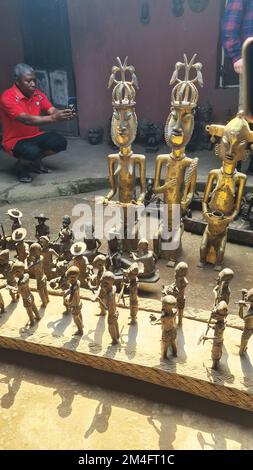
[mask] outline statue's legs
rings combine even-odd
[[[163,359],[167,359],[167,353],[169,345],[169,341],[161,340],[161,358]]]
[[[132,325],[133,325],[137,323],[137,317],[138,309],[138,305],[131,305],[131,300],[130,303],[130,317],[131,319],[129,323],[127,324]]]
[[[216,255],[217,255],[216,259],[215,268],[213,268],[217,271],[221,271],[222,269],[222,265],[224,257],[227,239],[227,229],[223,236],[219,242],[217,247],[216,250]]]
[[[253,329],[249,329],[245,327],[242,334],[241,339],[241,341],[239,353],[240,355],[244,355],[244,354],[246,351],[248,342],[250,338],[253,334]]]
[[[119,330],[118,323],[117,319],[114,319],[112,322],[108,323],[108,327],[109,333],[112,339],[112,344],[117,344],[119,339]]]

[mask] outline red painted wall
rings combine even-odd
[[[18,0],[0,0],[0,54],[1,62],[0,85],[0,94],[7,88],[11,86],[13,82],[13,68],[18,63],[23,62],[23,48],[17,4]]]
[[[198,14],[191,11],[186,0],[184,17],[175,18],[171,12],[171,0],[149,0],[151,19],[149,25],[143,25],[139,19],[141,7],[143,0],[68,0],[73,57],[76,78],[81,136],[85,136],[88,127],[101,125],[106,127],[111,113],[111,90],[106,90],[111,68],[115,63],[115,56],[123,58],[128,54],[130,64],[135,66],[140,85],[140,89],[137,94],[137,116],[157,121],[164,122],[168,114],[171,90],[169,83],[176,62],[182,59],[184,51],[190,58],[196,51],[199,61],[203,62],[204,88],[200,93],[200,102],[210,101],[214,109],[215,120],[225,120],[229,108],[235,111],[239,92],[235,89],[220,90],[215,88],[217,61],[217,47],[220,24],[220,0],[210,0],[208,8],[203,12]]]

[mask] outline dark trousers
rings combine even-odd
[[[18,159],[33,162],[42,158],[52,153],[57,153],[66,150],[67,146],[67,140],[61,135],[55,132],[47,132],[35,137],[21,140],[17,142],[17,143],[13,149],[13,155]]]

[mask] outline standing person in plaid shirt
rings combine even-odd
[[[235,72],[240,75],[240,86],[239,109],[242,109],[242,81],[241,77],[243,69],[242,52],[242,45],[247,38],[253,36],[253,0],[228,0],[225,9],[222,27],[222,44],[226,54],[229,56],[232,61]],[[251,161],[247,173],[253,175],[253,157],[251,157]]]

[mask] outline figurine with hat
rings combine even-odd
[[[79,279],[81,287],[88,288],[89,288],[89,281],[91,276],[93,272],[93,268],[92,267],[89,263],[87,258],[84,254],[86,250],[86,244],[82,242],[76,242],[71,246],[70,250],[72,257],[73,257],[69,264],[69,266],[74,266],[78,267],[79,271]]]
[[[12,240],[15,242],[16,256],[15,256],[19,261],[24,262],[29,256],[29,245],[24,241],[27,234],[27,233],[26,229],[21,227],[21,228],[16,229],[12,234]]]
[[[23,215],[23,213],[17,208],[12,208],[7,211],[8,216],[9,214],[10,219],[13,223],[12,224],[12,234],[16,229],[21,228],[22,224],[21,223],[21,219]]]
[[[35,228],[35,236],[39,241],[40,237],[45,236],[49,237],[50,230],[48,225],[45,224],[46,221],[50,219],[47,217],[42,213],[37,216],[33,217],[36,219],[37,219],[38,223]]]

